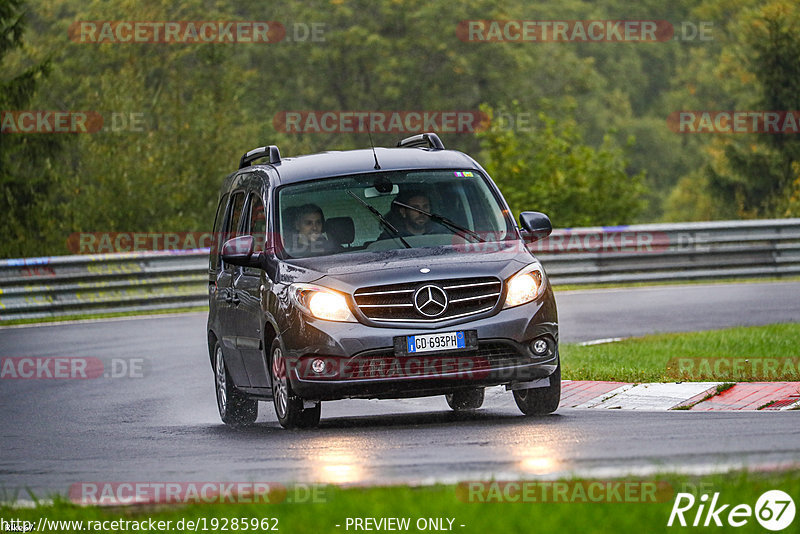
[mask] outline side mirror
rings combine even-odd
[[[531,212],[527,211],[520,213],[519,217],[522,229],[527,233],[526,237],[530,237],[533,242],[544,238],[550,235],[552,231],[552,225],[548,216],[539,212]]]
[[[263,254],[261,253],[254,255],[254,236],[246,235],[227,240],[222,246],[221,257],[224,262],[239,266],[248,267],[262,267]]]

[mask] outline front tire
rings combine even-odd
[[[484,388],[474,388],[476,389],[461,390],[445,395],[448,405],[455,411],[461,411],[474,410],[480,408],[484,400]]]
[[[226,424],[232,426],[247,426],[256,421],[258,410],[258,401],[247,397],[235,387],[226,366],[223,351],[220,343],[216,342],[214,348],[214,370],[217,405],[221,420]]]
[[[515,402],[524,415],[545,415],[555,412],[558,407],[560,402],[561,384],[561,370],[560,361],[555,371],[550,377],[550,385],[546,387],[517,390],[513,391]]]
[[[319,423],[321,412],[321,403],[317,402],[313,407],[304,408],[303,400],[294,394],[288,376],[288,366],[279,341],[275,339],[272,344],[270,364],[272,383],[273,399],[276,415],[281,426],[288,429],[299,428],[315,428]]]

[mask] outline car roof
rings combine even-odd
[[[284,158],[279,163],[273,164],[253,165],[253,168],[262,167],[271,167],[278,175],[280,184],[300,182],[329,177],[363,173],[375,172],[375,156],[380,164],[380,171],[410,170],[419,169],[471,169],[480,170],[479,166],[472,158],[461,152],[450,150],[436,150],[420,148],[391,148],[375,147],[375,153],[370,149],[325,152],[316,154]]]

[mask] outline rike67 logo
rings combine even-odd
[[[782,531],[792,524],[796,513],[795,503],[787,493],[779,490],[768,490],[760,496],[753,507],[748,504],[740,504],[734,505],[721,502],[719,491],[710,496],[704,493],[698,499],[692,493],[677,493],[668,521],[666,526],[698,527],[721,526],[741,527],[749,523],[753,517],[764,528],[771,531]]]

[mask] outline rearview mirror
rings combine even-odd
[[[526,211],[521,213],[519,217],[521,226],[526,233],[526,237],[530,237],[531,241],[536,241],[544,238],[550,235],[552,231],[552,225],[548,216],[542,213]]]
[[[399,193],[399,186],[395,184],[383,191],[382,191],[375,187],[369,187],[365,189],[364,194],[365,198],[373,198],[384,195],[395,195]]]

